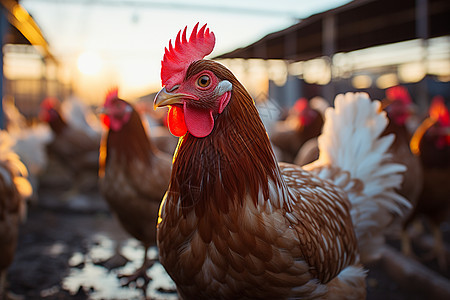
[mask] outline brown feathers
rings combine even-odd
[[[151,162],[149,159],[149,154],[151,155],[157,150],[151,142],[147,135],[137,112],[133,110],[129,121],[124,125],[120,131],[109,130],[106,137],[102,139],[101,147],[101,151],[105,151],[104,160],[100,162],[100,171],[103,172],[108,159],[108,152],[113,149],[119,153],[118,159],[123,160],[126,162],[130,162],[135,159]]]
[[[221,80],[228,80],[232,85],[231,100],[223,112],[215,116],[214,128],[209,136],[197,138],[187,133],[180,141],[175,155],[169,189],[160,207],[157,236],[161,262],[177,285],[180,296],[187,299],[221,299],[250,298],[281,299],[285,298],[324,299],[328,293],[327,284],[332,283],[341,288],[339,273],[354,266],[354,278],[348,281],[363,283],[357,288],[364,293],[364,274],[358,264],[357,245],[349,210],[350,205],[344,192],[331,183],[322,180],[294,165],[277,164],[267,135],[251,98],[244,88],[226,68],[215,62],[202,60],[194,63],[188,69],[185,80],[205,69],[210,70]]]
[[[171,161],[170,156],[158,151],[152,144],[147,136],[138,113],[132,108],[130,119],[118,130],[107,130],[102,139],[100,154],[100,188],[111,209],[117,216],[123,227],[134,237],[142,242],[147,247],[155,242],[157,214],[159,204],[167,188],[171,170]]]
[[[251,97],[230,71],[216,62],[204,60],[193,63],[187,71],[187,77],[206,69],[213,71],[220,79],[227,79],[233,85],[232,98],[229,104],[222,114],[216,118],[214,131],[209,136],[199,139],[194,137],[188,133],[182,139],[174,157],[173,172],[169,189],[169,193],[175,195],[181,195],[181,202],[185,213],[195,207],[197,214],[201,216],[206,206],[210,204],[209,197],[216,199],[213,205],[219,207],[220,212],[227,212],[232,204],[240,206],[245,194],[249,192],[255,203],[261,188],[265,199],[269,196],[268,179],[280,185],[279,171],[273,156],[268,138],[263,139],[259,138],[267,135],[254,105]]]

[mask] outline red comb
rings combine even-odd
[[[179,31],[175,40],[174,46],[172,46],[172,40],[169,41],[169,47],[165,49],[165,53],[161,65],[161,77],[162,85],[167,87],[169,89],[183,80],[188,66],[193,62],[202,59],[207,55],[211,53],[215,44],[215,38],[214,33],[210,31],[206,24],[197,32],[199,22],[194,26],[188,42],[186,35],[187,26],[184,28],[183,32]]]
[[[105,105],[108,104],[114,99],[118,98],[118,87],[112,87],[107,93],[105,99]]]
[[[42,109],[46,109],[47,110],[58,107],[59,103],[59,100],[57,98],[51,97],[47,97],[42,101],[40,105]]]
[[[398,100],[403,102],[403,104],[411,104],[412,102],[411,98],[407,89],[403,86],[398,85],[400,86],[395,86],[390,88],[386,90],[386,95],[389,100],[393,101]]]
[[[298,112],[302,112],[306,109],[307,109],[309,105],[308,106],[308,101],[307,99],[302,97],[303,98],[299,98],[294,105],[294,109]]]
[[[441,96],[435,96],[432,101],[429,111],[430,117],[435,120],[440,122],[442,126],[450,126],[450,115],[448,110],[446,106],[445,107],[444,98]]]

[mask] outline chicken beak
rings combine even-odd
[[[159,91],[154,100],[154,110],[159,107],[167,106],[168,105],[181,104],[183,103],[182,99],[191,98],[191,97],[192,96],[181,93],[171,93],[166,90],[166,88],[164,88]]]

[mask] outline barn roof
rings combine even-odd
[[[295,61],[307,60],[334,53],[351,51],[375,46],[420,38],[431,38],[450,34],[450,0],[355,0],[344,5],[309,17],[300,21],[296,24],[280,31],[272,33],[249,45],[218,56],[215,58],[238,58],[283,59]]]

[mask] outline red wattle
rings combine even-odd
[[[187,130],[183,110],[183,108],[176,106],[170,106],[167,119],[168,127],[171,133],[175,136],[180,137],[186,134]]]
[[[103,115],[100,115],[101,122],[103,123],[105,127],[109,129],[110,127],[110,125],[111,121],[109,116],[107,115],[101,114]]]
[[[189,133],[198,138],[202,138],[209,135],[213,129],[214,125],[214,120],[212,115],[212,111],[208,109],[202,109],[194,107],[190,107],[185,104],[184,107],[184,112],[186,124]]]

